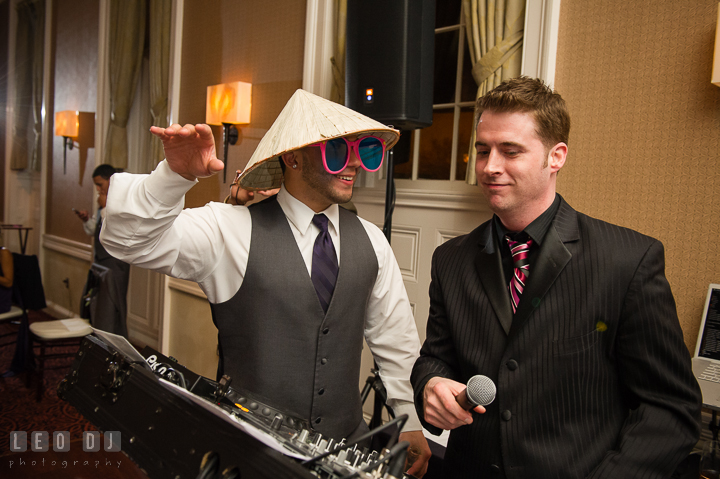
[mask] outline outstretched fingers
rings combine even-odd
[[[172,124],[166,128],[154,127],[150,130],[152,134],[161,139],[167,161],[171,169],[187,179],[192,180],[196,178],[210,176],[222,170],[225,164],[216,157],[214,136],[210,127],[204,124],[187,124],[183,126],[179,124]]]

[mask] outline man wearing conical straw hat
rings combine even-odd
[[[212,202],[201,208],[183,210],[184,194],[201,178],[221,172],[224,165],[216,156],[213,134],[207,125],[178,125],[150,130],[163,141],[166,158],[150,175],[115,174],[112,179],[106,222],[100,240],[109,252],[127,262],[198,283],[210,301],[221,353],[218,373],[231,376],[233,385],[264,396],[272,405],[288,409],[307,419],[318,432],[336,439],[357,436],[366,431],[358,388],[363,336],[375,357],[390,405],[396,413],[410,416],[400,440],[409,440],[413,452],[420,455],[408,472],[419,477],[425,473],[430,452],[415,413],[409,375],[419,351],[419,339],[399,268],[389,244],[378,227],[337,206],[350,200],[359,170],[379,170],[385,152],[397,142],[399,132],[354,111],[298,89],[265,135],[237,181],[242,188],[237,197],[241,205],[257,191],[281,187],[277,195],[249,207]]]

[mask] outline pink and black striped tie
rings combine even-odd
[[[528,277],[529,277],[529,259],[528,259],[530,248],[532,244],[532,239],[528,238],[526,242],[512,240],[509,235],[505,236],[511,251],[514,265],[513,275],[510,281],[509,286],[513,313],[517,312],[516,311]]]
[[[336,252],[332,240],[328,231],[328,218],[323,214],[318,214],[313,217],[312,223],[319,228],[320,232],[317,237],[314,244],[311,271],[311,279],[324,312],[327,312],[333,293],[339,270]]]

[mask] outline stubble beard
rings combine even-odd
[[[347,193],[339,192],[332,188],[331,183],[336,177],[325,171],[323,166],[321,171],[314,165],[308,169],[306,162],[301,172],[302,177],[307,186],[321,196],[329,200],[335,204],[341,204],[349,202],[353,195],[353,188]]]

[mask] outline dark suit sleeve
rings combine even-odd
[[[411,377],[414,393],[415,406],[419,417],[424,427],[433,434],[438,435],[442,433],[442,429],[425,422],[423,407],[423,391],[426,383],[433,377],[439,376],[457,380],[456,356],[453,342],[447,320],[441,273],[438,269],[440,265],[438,258],[441,249],[437,249],[433,255],[431,273],[431,281],[429,293],[430,299],[430,308],[427,329],[426,339],[422,347],[420,355],[414,366]]]
[[[677,317],[674,299],[664,273],[664,254],[662,244],[655,240],[649,247],[636,271],[627,293],[615,343],[617,371],[631,411],[623,426],[615,450],[609,451],[589,477],[594,478],[642,477],[669,477],[675,467],[692,449],[699,437],[701,394],[692,371],[690,358]]]

